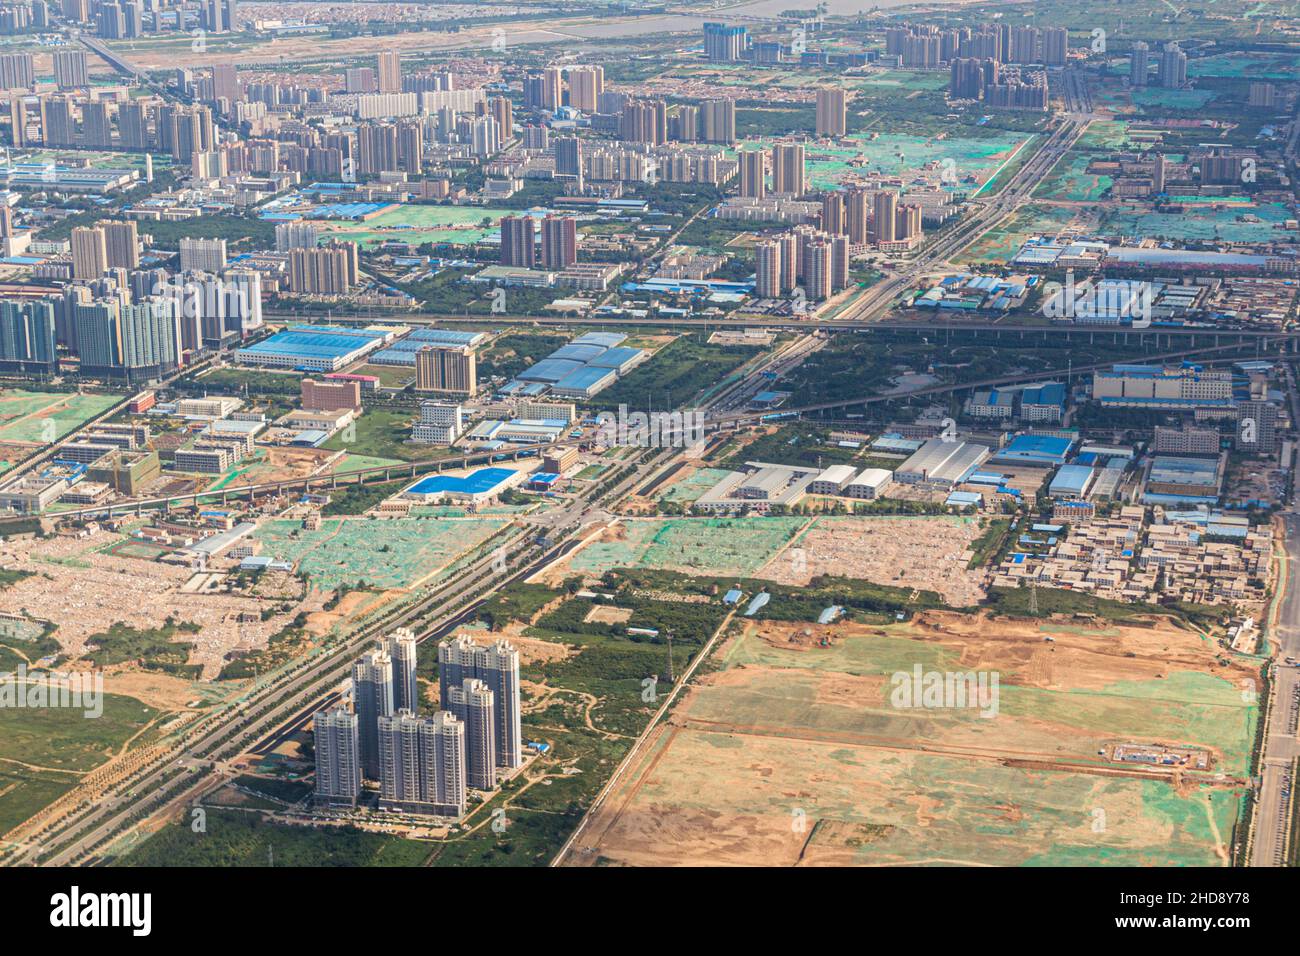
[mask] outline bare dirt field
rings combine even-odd
[[[823,517],[769,561],[757,576],[785,584],[806,584],[817,576],[828,575],[864,580],[874,583],[939,592],[947,604],[958,607],[974,605],[984,598],[983,572],[967,569],[971,542],[982,533],[977,519],[960,517]]]
[[[191,681],[165,674],[143,671],[120,671],[105,676],[105,692],[134,698],[160,711],[185,711],[196,699],[195,687]]]
[[[583,622],[590,623],[623,624],[629,620],[634,612],[630,609],[605,605],[593,605],[585,617]]]
[[[367,613],[390,600],[396,600],[404,595],[401,591],[374,592],[370,591],[354,591],[347,594],[329,611],[322,609],[309,612],[307,617],[306,628],[312,634],[318,636],[326,634],[349,618]],[[322,604],[329,595],[315,591],[315,596]]]
[[[817,626],[746,622],[715,652],[718,669],[697,681],[665,726],[660,726],[593,817],[568,862],[574,864],[894,865],[907,864],[1014,865],[1224,865],[1242,802],[1258,706],[1241,689],[1252,671],[1244,664],[1216,665],[1214,645],[1162,620],[1149,627],[1089,627],[1070,620],[1017,621],[930,611],[909,624],[885,627],[844,624]],[[982,672],[999,676],[995,713],[983,717],[975,707],[900,707],[894,688],[919,665],[923,672]],[[1168,772],[1111,761],[1099,751],[1119,740],[1205,747],[1215,759],[1209,772]]]

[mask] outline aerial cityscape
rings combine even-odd
[[[804,9],[766,0],[691,2],[252,0],[0,0],[0,863],[7,867],[925,867],[1290,868],[1300,861],[1300,514],[1293,485],[1300,430],[1300,3],[1247,0],[827,0]]]

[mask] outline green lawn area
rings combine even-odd
[[[102,715],[88,718],[84,708],[44,707],[40,708],[0,707],[0,834],[14,827],[75,785],[81,774],[94,769],[119,752],[123,745],[159,715],[158,711],[133,698],[105,693],[102,698]]]
[[[208,807],[205,833],[192,832],[189,816],[185,816],[156,833],[131,853],[125,865],[143,867],[158,866],[247,867],[269,865],[273,850],[275,866],[300,867],[345,866],[417,866],[429,855],[430,845],[391,836],[372,834],[349,828],[312,829],[271,823],[253,814]]]
[[[349,436],[350,429],[340,430],[320,447],[334,451],[345,451],[353,455],[399,462],[422,461],[452,455],[452,451],[444,446],[408,444],[411,433],[411,424],[418,413],[413,409],[369,408],[355,421],[355,435]]]

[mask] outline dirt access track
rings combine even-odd
[[[1232,829],[1240,814],[1258,707],[1242,688],[1253,672],[1247,663],[1216,664],[1214,644],[1161,618],[1148,627],[1083,627],[1072,621],[990,619],[984,616],[932,611],[907,624],[885,627],[744,622],[716,652],[717,669],[693,684],[667,722],[658,726],[593,816],[565,862],[571,865],[918,865],[1226,865]],[[996,713],[985,717],[974,707],[911,708],[895,701],[896,676],[919,666],[926,672],[980,672],[999,676]],[[1097,751],[1121,739],[1206,747],[1215,760],[1208,773],[1169,772],[1111,762]]]

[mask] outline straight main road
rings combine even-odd
[[[1286,573],[1280,585],[1285,587],[1273,632],[1278,648],[1272,670],[1271,699],[1264,736],[1260,767],[1260,782],[1253,821],[1253,839],[1250,856],[1251,866],[1285,866],[1290,820],[1291,792],[1294,786],[1293,769],[1300,754],[1300,740],[1297,735],[1300,718],[1300,667],[1287,664],[1286,659],[1300,660],[1300,515],[1293,510],[1283,515],[1285,530]]]

